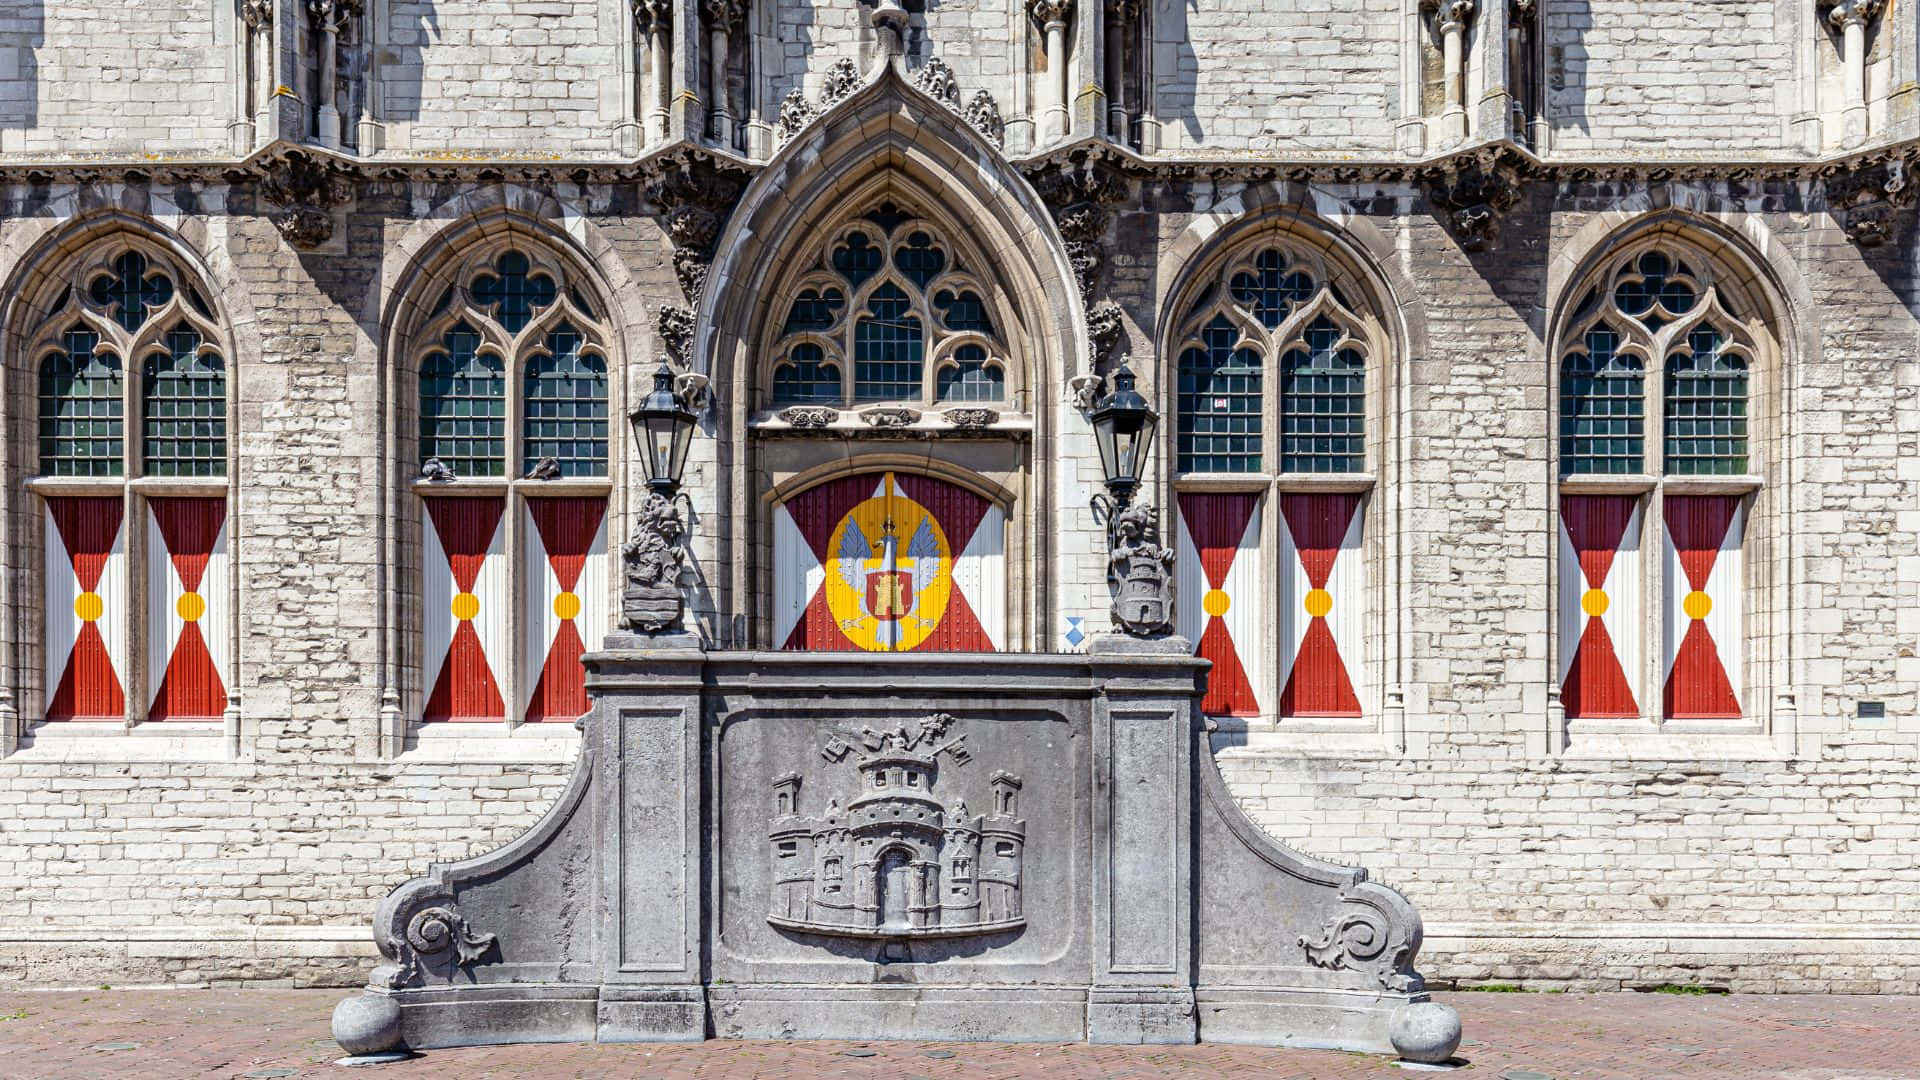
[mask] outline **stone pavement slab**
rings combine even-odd
[[[1469,1080],[1585,1080],[1589,1078],[1738,1077],[1744,1080],[1920,1080],[1920,997],[1698,996],[1659,994],[1442,993],[1436,997],[1460,1010],[1466,1030],[1465,1069],[1441,1075],[1403,1071],[1385,1058],[1345,1053],[1230,1046],[1132,1047],[1038,1044],[735,1042],[659,1045],[523,1045],[430,1051],[406,1062],[353,1071],[332,1066],[341,1053],[327,1035],[330,1012],[345,990],[0,991],[0,1079],[17,1080],[132,1078],[235,1080],[373,1080],[643,1077],[758,1078],[825,1076],[895,1080],[1015,1080],[1025,1078],[1261,1077],[1330,1080],[1450,1075]]]

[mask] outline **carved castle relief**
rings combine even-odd
[[[768,833],[774,880],[769,924],[791,931],[880,940],[947,938],[1010,931],[1025,926],[1021,894],[1026,822],[1016,816],[1021,780],[1010,772],[996,771],[989,776],[987,813],[971,813],[964,798],[944,806],[935,791],[943,755],[956,769],[969,763],[964,734],[942,742],[954,718],[938,713],[909,726],[832,735],[820,749],[824,760],[837,764],[850,761],[858,777],[857,789],[843,806],[839,796],[831,797],[819,816],[800,814],[801,776],[791,772],[772,781],[775,815]]]

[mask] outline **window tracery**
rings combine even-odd
[[[797,283],[772,351],[769,384],[773,404],[824,404],[1001,402],[1013,392],[1009,349],[998,332],[987,283],[968,268],[941,229],[888,202],[835,231],[819,259]]]
[[[557,263],[516,248],[469,260],[416,335],[420,401],[419,432],[421,461],[437,457],[458,477],[505,477],[512,443],[520,475],[547,458],[555,459],[561,476],[607,476],[608,409],[607,330],[580,289],[569,285],[567,272]],[[518,436],[510,440],[509,387],[517,387]]]
[[[1643,249],[1617,260],[1607,278],[1589,290],[1562,339],[1568,342],[1561,359],[1560,426],[1562,475],[1635,475],[1647,472],[1645,370],[1657,358],[1663,371],[1659,415],[1663,437],[1656,471],[1671,475],[1739,475],[1748,472],[1748,373],[1757,349],[1753,334],[1712,279],[1711,263],[1702,256],[1664,248]]]
[[[1176,397],[1178,469],[1183,472],[1259,473],[1268,470],[1266,436],[1271,422],[1281,433],[1279,471],[1286,473],[1359,473],[1365,471],[1365,378],[1370,347],[1367,323],[1332,283],[1328,268],[1313,259],[1278,246],[1267,246],[1229,265],[1188,314],[1178,348]],[[1269,419],[1266,381],[1268,369],[1278,372],[1280,392]]]

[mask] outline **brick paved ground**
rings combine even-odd
[[[638,1046],[534,1045],[433,1051],[408,1062],[350,1073],[330,1067],[340,1050],[328,1039],[328,1019],[339,990],[0,992],[0,1077],[40,1080],[71,1078],[363,1078],[377,1080],[436,1077],[772,1077],[826,1075],[860,1078],[980,1080],[1027,1077],[1096,1078],[1243,1076],[1320,1079],[1413,1077],[1384,1058],[1349,1054],[1239,1047],[1118,1048],[1077,1045],[749,1042]],[[1462,1080],[1572,1080],[1579,1078],[1734,1077],[1762,1080],[1880,1080],[1920,1078],[1920,998],[1813,996],[1688,997],[1651,994],[1564,995],[1455,993],[1439,995],[1462,1012],[1468,1036]]]

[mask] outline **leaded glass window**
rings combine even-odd
[[[99,336],[78,326],[66,332],[62,349],[44,355],[39,370],[40,430],[40,470],[44,475],[109,477],[123,474],[124,430],[124,392],[120,359],[111,352],[98,350]]]
[[[96,304],[110,311],[114,319],[127,331],[136,331],[146,322],[151,310],[165,306],[174,295],[172,280],[161,271],[149,272],[149,261],[137,251],[128,251],[117,257],[113,264],[113,273],[96,277],[90,285],[91,297]]]
[[[143,370],[143,463],[145,474],[159,476],[222,476],[226,473],[227,435],[224,364],[217,352],[205,347],[200,333],[183,323],[167,333],[166,350],[148,356]]]
[[[1011,392],[1009,357],[999,340],[988,287],[966,265],[939,229],[888,202],[852,220],[826,243],[794,284],[778,332],[767,343],[764,386],[772,404],[860,404],[884,402],[946,403],[1007,400]]]
[[[944,402],[998,402],[1004,397],[1004,370],[990,361],[986,348],[969,344],[955,350],[952,360],[942,366],[937,379],[937,400]]]
[[[1289,349],[1281,358],[1282,471],[1292,473],[1356,473],[1364,469],[1364,359],[1356,349],[1339,347],[1346,336],[1341,328],[1324,316],[1311,323],[1304,333],[1305,347]]]
[[[1738,475],[1747,472],[1748,398],[1748,364],[1743,356],[1727,351],[1726,335],[1711,324],[1704,323],[1690,330],[1683,349],[1676,351],[1668,358],[1665,375],[1665,472],[1678,475]]]
[[[1211,321],[1202,333],[1204,347],[1187,349],[1180,355],[1178,373],[1178,445],[1179,469],[1190,472],[1259,472],[1262,468],[1262,364],[1258,351],[1240,346],[1241,333],[1222,315]]]
[[[1581,350],[1567,354],[1562,365],[1560,387],[1560,468],[1563,475],[1625,475],[1643,472],[1645,411],[1643,362],[1636,354],[1619,352],[1620,333],[1602,324],[1587,331]]]
[[[482,275],[474,281],[471,292],[474,298],[482,307],[490,310],[494,318],[510,333],[517,333],[527,325],[536,311],[553,303],[557,296],[557,289],[551,276],[533,271],[529,258],[521,252],[512,250],[502,253],[494,267],[494,273]]]
[[[1263,443],[1269,426],[1280,434],[1277,472],[1284,474],[1350,474],[1366,472],[1368,324],[1333,286],[1327,264],[1318,257],[1280,246],[1266,246],[1226,265],[1218,275],[1203,283],[1184,323],[1186,339],[1177,355],[1177,469],[1190,473],[1262,473],[1274,467]],[[1278,395],[1264,395],[1264,373],[1270,369],[1279,375]]]
[[[530,356],[524,379],[522,470],[532,472],[544,459],[553,458],[561,476],[607,476],[608,432],[608,378],[605,360],[595,351],[586,348],[581,332],[565,322],[548,336],[545,349]]]
[[[504,475],[506,430],[505,367],[497,352],[482,350],[480,333],[464,321],[443,335],[442,348],[428,355],[420,373],[421,414],[420,425],[422,459],[437,458],[458,476],[493,477]]]
[[[823,347],[812,342],[793,345],[787,360],[776,366],[774,374],[774,398],[776,402],[807,403],[827,403],[841,401],[844,391],[840,367],[826,361]]]
[[[869,315],[858,320],[854,340],[855,402],[916,399],[920,396],[924,338],[921,321],[912,315],[912,305],[906,293],[889,282],[874,293],[869,303]]]

